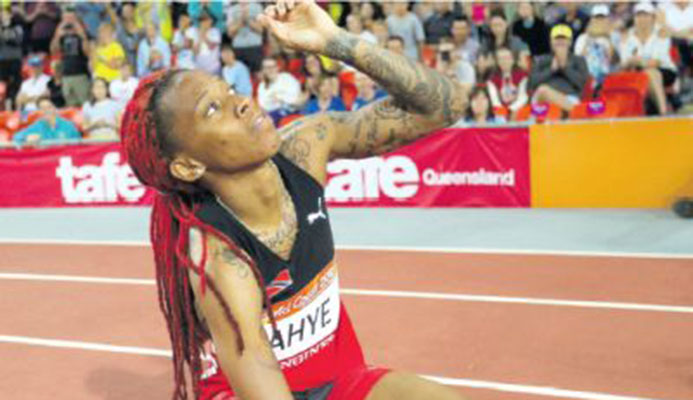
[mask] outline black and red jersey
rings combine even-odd
[[[267,317],[264,322],[272,347],[292,391],[297,392],[311,391],[326,393],[341,371],[345,371],[364,365],[362,352],[348,316],[340,300],[339,278],[329,217],[325,204],[323,187],[311,176],[280,154],[272,157],[295,206],[298,232],[288,261],[283,260],[259,240],[212,196],[204,197],[197,216],[204,222],[213,226],[226,235],[254,259],[266,283],[266,287],[277,322],[278,332],[273,332]],[[223,378],[220,371],[207,370],[203,376],[202,387],[215,385],[213,377]]]

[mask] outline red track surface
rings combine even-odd
[[[693,314],[576,307],[347,295],[343,296],[369,360],[376,364],[429,375],[671,400],[693,400]],[[693,306],[693,260],[590,257],[448,254],[401,252],[341,251],[338,257],[343,288],[410,291],[689,306]],[[152,286],[13,280],[1,280],[0,334],[165,349],[169,344]],[[170,361],[160,357],[0,343],[0,399],[168,399],[171,388]],[[48,274],[124,278],[152,278],[153,268],[149,248],[137,247],[42,245],[0,245],[0,272]],[[547,399],[551,397],[460,387],[472,399],[492,400]]]

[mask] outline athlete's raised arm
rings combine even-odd
[[[411,61],[407,58],[366,42],[336,26],[327,13],[311,0],[293,1],[281,0],[268,8],[259,20],[284,44],[299,50],[318,53],[346,62],[367,74],[387,90],[390,96],[355,112],[339,112],[323,114],[297,121],[285,128],[282,152],[324,182],[324,170],[327,159],[337,157],[359,158],[380,154],[417,139],[432,131],[451,125],[463,115],[468,101],[468,94],[460,84],[425,66]]]
[[[212,235],[207,235],[207,245],[209,257],[205,269],[228,306],[230,313],[238,323],[238,331],[242,336],[244,347],[243,352],[238,352],[236,332],[229,323],[223,307],[208,287],[204,297],[200,292],[200,281],[196,273],[190,272],[191,283],[199,310],[204,318],[211,334],[222,370],[238,398],[245,400],[292,400],[290,389],[275,357],[262,325],[263,309],[263,297],[258,284],[249,266],[241,260],[219,240]],[[198,230],[192,229],[190,237],[191,258],[198,259],[202,256],[202,237]]]

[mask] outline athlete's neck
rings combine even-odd
[[[277,226],[281,218],[282,182],[278,169],[270,159],[268,161],[253,168],[231,174],[225,174],[209,173],[205,178],[205,185],[215,194],[225,207],[229,209],[246,225],[255,228],[264,228]]]

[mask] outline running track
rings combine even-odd
[[[509,254],[476,254],[452,252],[353,250],[337,251],[345,302],[370,362],[434,377],[456,386],[471,399],[492,400],[584,399],[599,400],[685,400],[693,398],[693,258]],[[167,358],[168,337],[157,306],[150,249],[139,245],[43,244],[0,244],[0,361],[0,398],[28,400],[119,399],[168,399],[171,387],[170,362]]]

